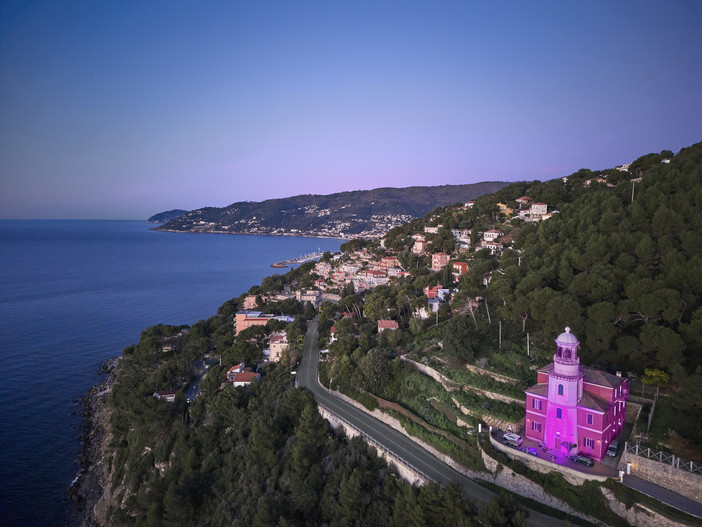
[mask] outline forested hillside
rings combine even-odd
[[[263,380],[248,387],[219,387],[224,375],[221,367],[209,372],[203,395],[189,404],[180,390],[173,403],[155,399],[153,392],[164,387],[186,386],[193,372],[193,363],[205,351],[232,339],[231,319],[223,314],[200,322],[184,333],[182,327],[158,326],[145,330],[138,344],[125,349],[110,398],[114,439],[108,461],[112,496],[108,525],[165,526],[239,526],[368,525],[411,526],[476,525],[479,518],[487,525],[503,525],[504,518],[509,518],[509,525],[523,525],[525,513],[505,495],[479,510],[454,486],[444,490],[433,484],[416,488],[403,481],[358,438],[350,441],[330,432],[309,393],[294,388],[289,365],[269,365],[263,368]],[[163,354],[163,341],[170,342],[174,352]],[[226,314],[233,304],[228,302],[221,311]]]
[[[290,373],[299,357],[306,322],[318,315],[319,345],[328,348],[320,365],[320,381],[373,409],[382,404],[412,434],[468,468],[485,472],[484,453],[492,447],[475,440],[479,422],[520,423],[524,417],[523,390],[536,382],[536,370],[551,361],[555,338],[569,325],[580,340],[581,363],[654,385],[662,391],[648,444],[694,460],[702,460],[702,218],[702,146],[702,142],[681,151],[645,155],[624,168],[599,171],[581,170],[563,179],[515,183],[477,199],[472,208],[460,203],[444,206],[389,231],[382,239],[354,239],[342,245],[342,254],[325,254],[318,264],[308,263],[282,275],[274,275],[222,306],[216,316],[189,327],[156,326],[144,332],[139,344],[125,348],[110,399],[114,439],[108,459],[113,493],[112,525],[475,525],[522,524],[523,516],[506,497],[477,512],[456,488],[411,487],[400,481],[358,441],[348,442],[330,433],[316,411],[312,397],[294,388]],[[492,451],[497,460],[529,478],[580,511],[613,525],[626,523],[610,510],[597,484],[571,485],[556,471],[542,476]],[[233,314],[248,301],[264,311],[298,317],[292,323],[275,320],[234,333]],[[233,387],[224,374],[241,361],[259,367],[261,382],[247,387]],[[291,347],[278,365],[263,360],[265,343],[274,331],[285,331]],[[298,304],[294,294],[316,288],[320,306]],[[199,386],[202,395],[190,403],[185,395],[210,360],[210,367]],[[524,198],[549,207],[549,215],[525,214]],[[177,390],[173,404],[152,397],[159,390]],[[430,368],[444,376],[441,383],[421,368]],[[646,413],[653,398],[639,392]],[[438,252],[445,259],[438,269],[431,263]],[[485,233],[495,234],[499,243],[486,242]]]
[[[664,156],[642,158],[629,169],[641,177],[621,177],[614,187],[597,183],[586,189],[581,181],[590,174],[575,174],[566,183],[556,180],[540,186],[562,201],[560,212],[547,222],[525,226],[515,238],[513,251],[506,251],[485,293],[494,303],[500,316],[511,323],[513,330],[528,331],[546,345],[567,324],[581,337],[583,362],[608,368],[642,373],[646,367],[670,371],[679,381],[694,373],[702,362],[702,169],[702,143],[680,151],[669,163],[661,162]]]

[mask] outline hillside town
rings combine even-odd
[[[183,392],[189,405],[211,400],[253,400],[270,378],[288,370],[296,385],[311,391],[325,420],[349,433],[359,427],[327,408],[331,400],[375,417],[465,477],[501,487],[590,522],[610,524],[675,525],[661,508],[624,512],[616,492],[641,492],[695,516],[699,508],[699,466],[693,444],[679,438],[695,434],[679,420],[680,434],[655,429],[671,410],[670,403],[687,404],[670,391],[662,401],[658,393],[671,381],[663,369],[669,348],[657,353],[650,338],[635,325],[653,312],[631,309],[634,300],[654,305],[651,289],[636,290],[637,278],[615,274],[608,257],[639,274],[647,271],[626,255],[605,256],[598,230],[617,225],[613,212],[631,200],[632,188],[647,180],[638,173],[669,165],[661,154],[605,173],[580,172],[548,183],[518,183],[471,201],[443,206],[374,237],[357,237],[344,242],[337,253],[325,253],[282,274],[274,274],[223,306],[196,334],[209,336],[196,347],[186,347],[194,331],[174,329],[159,340],[164,363],[175,365],[175,359],[187,349],[206,350],[190,384],[159,382],[153,397],[181,409]],[[629,327],[620,341],[634,351],[620,354],[605,319],[617,316],[611,299],[618,284],[612,275],[627,283],[627,296],[616,308],[631,311],[614,322]],[[392,462],[409,482],[430,481],[432,476],[394,457]],[[570,248],[559,233],[578,233],[580,246]],[[651,245],[646,238],[635,244],[637,256],[644,258]],[[667,433],[677,441],[675,453],[669,453],[661,439]],[[677,319],[677,297],[670,296],[669,320]],[[663,327],[654,329],[674,343],[680,337]],[[588,488],[597,488],[597,498],[581,496]],[[372,446],[374,429],[362,428]],[[596,513],[583,503],[597,499]],[[646,368],[637,367],[631,357],[645,361]],[[696,293],[682,290],[691,303]],[[614,242],[610,251],[625,250]],[[584,217],[592,224],[581,228]]]

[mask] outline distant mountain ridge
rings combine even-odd
[[[165,223],[174,219],[188,212],[187,210],[179,209],[174,209],[172,210],[166,211],[156,214],[152,216],[145,221],[148,223]]]
[[[371,190],[342,192],[326,195],[314,195],[308,194],[259,202],[237,202],[223,208],[208,207],[190,211],[154,229],[158,230],[180,232],[211,232],[237,234],[283,235],[298,235],[332,237],[373,237],[381,235],[391,228],[427,213],[439,206],[468,201],[503,188],[509,182],[489,181],[474,184],[431,186],[417,186],[402,188],[379,188]]]

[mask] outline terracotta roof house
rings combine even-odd
[[[234,387],[248,385],[252,383],[260,380],[260,374],[255,372],[238,372],[232,381]]]
[[[431,271],[440,271],[449,263],[450,259],[450,255],[446,253],[442,252],[437,252],[439,253],[432,254],[432,260]]]
[[[174,402],[176,393],[176,391],[160,391],[154,393],[153,396],[158,399],[163,399],[167,401],[168,402]]]
[[[454,262],[452,263],[453,273],[454,277],[459,277],[466,273],[468,270],[468,264],[465,262]]]
[[[378,320],[378,332],[380,333],[385,330],[395,330],[399,329],[399,326],[397,321],[393,320]]]
[[[227,372],[227,379],[232,383],[237,373],[241,372],[244,370],[245,364],[241,363],[231,367]]]
[[[432,299],[436,297],[439,289],[443,288],[442,284],[437,284],[436,286],[432,287],[426,286],[423,291],[425,295],[428,299]]]
[[[274,314],[264,314],[259,311],[249,311],[241,310],[236,313],[235,318],[235,334],[237,335],[246,328],[254,326],[266,325],[268,321],[274,318]]]

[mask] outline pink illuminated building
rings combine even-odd
[[[564,331],[556,340],[557,349],[552,363],[538,370],[537,384],[526,390],[526,416],[524,433],[527,438],[544,442],[550,449],[559,450],[565,454],[583,453],[599,460],[603,458],[610,443],[621,432],[626,420],[626,402],[629,391],[627,379],[581,365],[578,356],[579,342],[567,326]]]

